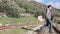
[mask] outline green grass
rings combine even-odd
[[[0,23],[7,24],[7,23],[11,24],[22,23],[35,23],[39,22],[36,18],[32,17],[26,17],[16,18],[4,17],[0,17]]]
[[[33,28],[34,25],[35,27],[37,23],[39,23],[38,19],[37,19],[34,17],[26,17],[16,18],[4,17],[0,17],[0,23],[5,24],[9,23],[10,24],[16,24],[20,23],[31,24]],[[12,30],[4,30],[0,31],[0,34],[24,34],[28,31],[23,29],[17,28],[16,28]],[[30,28],[30,25],[26,25],[29,26]]]
[[[39,25],[39,22],[37,18],[33,17],[25,17],[17,18],[5,17],[0,17],[0,23],[6,24],[7,23],[12,24],[25,23],[33,25],[31,27],[33,27],[37,26],[38,23]],[[25,33],[29,30],[25,30],[20,28],[14,28],[16,29],[8,30],[4,30],[0,31],[0,34],[27,34]],[[30,26],[31,25],[26,25],[29,26],[30,29]],[[41,24],[42,23],[40,23],[40,24]]]
[[[15,28],[17,29],[10,30],[6,30],[0,31],[0,34],[25,34],[27,31],[23,29]]]

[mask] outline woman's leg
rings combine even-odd
[[[49,28],[49,32],[52,32],[52,23],[51,19],[48,18],[50,27]]]
[[[49,21],[50,20],[46,19],[46,26],[49,26]]]
[[[49,26],[49,21],[50,20],[46,19],[46,24],[45,24],[41,27],[39,28],[43,29],[47,26]]]

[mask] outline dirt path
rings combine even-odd
[[[44,25],[40,25],[34,28],[32,28],[32,29],[27,31],[26,34],[51,34],[49,32],[49,28],[48,27],[44,28],[41,32],[37,32],[34,30],[40,29],[38,28]],[[27,24],[15,24],[17,25],[13,25],[5,26],[0,26],[0,30],[10,29],[14,29],[18,27],[20,28],[25,25]],[[54,31],[54,29],[52,34],[58,34]]]
[[[40,29],[38,28],[42,25],[40,25],[34,28],[33,27],[31,31],[30,29],[27,33],[26,31],[26,34],[38,34],[38,33],[34,31],[35,30]]]
[[[53,29],[53,33],[49,33],[49,28],[47,27],[45,28],[40,32],[36,32],[32,30],[29,31],[25,34],[57,34]],[[35,30],[40,28],[38,27],[43,25],[41,25],[38,26],[34,28],[31,28]]]
[[[49,28],[47,27],[40,32],[43,34],[57,34],[52,28],[53,32],[54,33],[49,33]]]
[[[14,24],[16,25],[12,25],[4,26],[0,26],[0,30],[12,29],[24,27],[23,26],[27,24]]]

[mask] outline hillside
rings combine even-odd
[[[21,13],[29,13],[33,14],[38,13],[42,14],[43,13],[44,15],[45,11],[45,8],[46,10],[47,6],[41,3],[35,2],[37,1],[33,1],[21,0],[1,0],[0,5],[0,12],[4,12],[4,13],[8,14],[9,17],[9,15],[15,17],[16,16],[20,17],[19,16]],[[60,13],[56,8],[53,8],[53,12],[52,10],[53,14],[53,15],[58,16],[60,16],[59,12]],[[18,13],[20,12],[20,14]],[[15,14],[15,12],[16,12],[16,13]],[[13,13],[13,14],[12,15],[12,13]]]
[[[33,16],[37,18],[39,15],[42,15],[43,16],[43,19],[45,17],[45,12],[46,12],[47,5],[44,5],[45,4],[39,3],[35,1],[28,1],[28,0],[0,0],[0,13],[3,13],[3,16],[5,14],[5,16],[8,16],[8,17],[15,17],[15,18],[19,18],[23,16],[21,14],[24,14],[27,13],[28,15],[29,13],[32,14]],[[60,21],[59,18],[60,18],[60,10],[55,8],[53,8],[53,10],[52,10],[52,15],[57,19],[57,22],[58,20]],[[0,15],[0,16],[2,16]],[[59,17],[59,18],[58,18]]]

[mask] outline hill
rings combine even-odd
[[[43,16],[45,12],[45,10],[47,7],[47,6],[41,3],[39,3],[35,1],[22,0],[1,0],[0,3],[0,12],[4,12],[5,13],[9,16],[13,16],[14,17],[18,16],[19,17],[21,13],[29,13],[34,14],[36,13],[40,15],[42,14]],[[58,9],[54,8],[53,9],[52,11],[53,15],[58,16],[60,16],[60,14],[58,13],[60,13]]]

